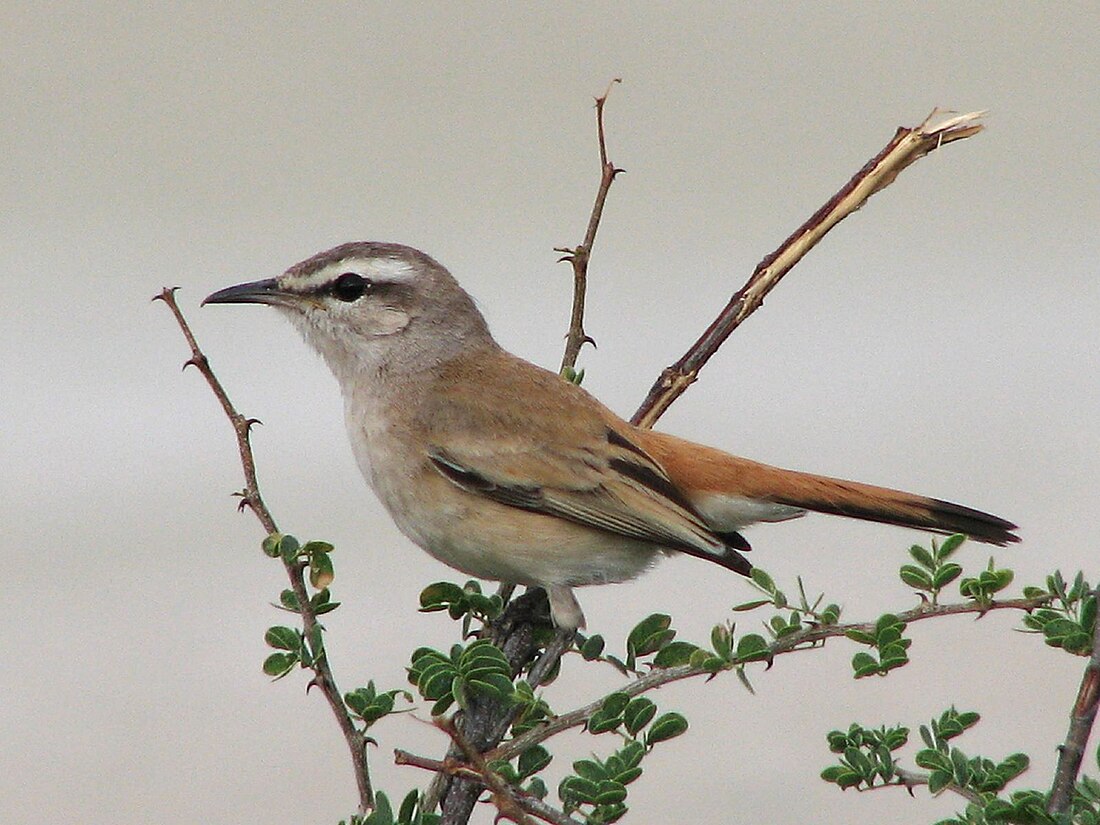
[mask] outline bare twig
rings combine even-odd
[[[943,145],[972,136],[984,128],[978,121],[985,112],[974,112],[934,123],[933,119],[941,113],[937,109],[917,128],[899,128],[887,146],[873,158],[842,188],[774,251],[760,262],[744,286],[736,292],[716,319],[680,359],[662,372],[631,420],[638,426],[651,427],[665,411],[697,378],[700,371],[731,333],[762,304],[765,297],[788,271],[840,221],[862,206],[872,195],[889,185],[902,170],[920,158]]]
[[[246,418],[236,410],[223,386],[214,373],[205,354],[201,350],[175,299],[176,288],[166,288],[152,300],[164,301],[174,316],[191,350],[191,356],[183,367],[193,366],[200,371],[218,400],[234,429],[245,479],[245,487],[240,493],[240,510],[247,506],[254,512],[267,534],[278,533],[277,525],[261,496],[250,441],[250,428],[258,420]],[[324,652],[316,658],[310,668],[314,675],[309,685],[320,688],[336,719],[350,751],[358,788],[361,812],[366,813],[374,807],[373,794],[366,754],[366,737],[356,727],[345,706]],[[299,605],[298,609],[307,639],[317,632],[318,622],[305,584],[302,564],[282,561]]]
[[[511,759],[533,746],[565,730],[585,724],[592,715],[601,708],[607,697],[603,696],[591,703],[548,720],[484,755],[489,759]],[[1006,609],[1029,611],[1047,603],[1050,598],[1045,596],[1031,599],[1022,598],[995,602],[984,606],[972,602],[943,605],[926,604],[897,614],[899,620],[906,624],[917,621],[950,615],[976,614],[980,617],[993,610]],[[874,632],[874,622],[816,626],[785,636],[771,643],[769,647],[770,658],[797,650],[813,649],[829,638],[843,636],[851,631]],[[657,669],[615,690],[632,697],[669,683],[699,676],[711,677],[715,674],[703,668],[690,665],[680,665],[667,668]],[[738,666],[736,659],[729,667]]]
[[[563,374],[574,368],[583,343],[595,343],[585,332],[583,324],[588,264],[608,192],[615,177],[624,170],[617,168],[608,160],[605,138],[603,114],[604,106],[614,83],[621,83],[621,79],[615,78],[601,97],[597,97],[595,103],[596,109],[598,141],[601,169],[601,179],[583,241],[576,248],[560,247],[554,250],[564,254],[559,260],[571,262],[574,278],[573,299],[569,329],[560,370]]]
[[[1070,726],[1064,743],[1060,748],[1054,781],[1048,803],[1048,814],[1059,814],[1068,811],[1072,798],[1074,788],[1100,701],[1100,619],[1097,619],[1094,631],[1092,651],[1084,672],[1078,694],[1070,715]],[[1100,600],[1100,585],[1093,592],[1093,598]]]

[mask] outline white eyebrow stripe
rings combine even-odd
[[[362,262],[363,270],[360,274],[375,281],[397,283],[405,283],[414,279],[418,271],[409,261],[397,258],[382,257],[370,259]]]
[[[345,272],[354,272],[370,280],[380,283],[409,283],[417,276],[417,269],[408,261],[398,258],[387,257],[369,258],[358,258],[352,257],[331,263],[321,269],[306,275],[292,275],[288,273],[284,275],[285,283],[303,290],[318,289],[332,282]]]

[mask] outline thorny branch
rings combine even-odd
[[[603,706],[605,696],[589,704],[555,717],[510,740],[484,756],[491,760],[507,760],[565,730],[582,725]],[[1010,609],[1029,611],[1048,602],[1050,597],[996,601],[984,606],[973,602],[944,605],[925,604],[897,614],[899,620],[906,624],[917,621],[949,615],[976,614],[980,617],[993,610]],[[874,632],[874,622],[814,626],[778,639],[769,646],[769,660],[775,656],[799,650],[814,649],[827,639],[846,635],[850,631]],[[632,697],[669,683],[699,676],[714,676],[711,672],[703,668],[690,665],[680,665],[655,670],[615,690]]]
[[[923,785],[927,786],[930,781],[930,775],[905,769],[895,765],[894,772],[899,781],[895,783],[890,783],[869,788],[861,788],[857,790],[863,791],[900,786],[912,792],[912,788]],[[952,782],[944,786],[944,790],[948,790],[959,795],[971,802],[978,803],[982,801],[981,795],[970,788],[960,786]]]
[[[597,97],[595,102],[601,171],[601,179],[582,244],[574,248],[560,247],[554,250],[564,254],[560,261],[569,261],[573,267],[574,285],[570,324],[560,370],[563,375],[574,369],[583,343],[595,343],[585,332],[583,324],[587,279],[587,268],[606,199],[612,183],[617,175],[625,170],[617,168],[609,161],[606,148],[603,113],[605,103],[614,84],[621,83],[621,79],[615,78],[601,97]]]
[[[439,774],[462,777],[484,784],[485,778],[469,766],[452,758],[448,758],[441,761],[420,756],[401,749],[394,749],[394,764],[417,767]],[[509,788],[519,806],[536,817],[554,825],[584,825],[580,821],[551,806],[540,799],[517,788]]]
[[[1059,814],[1068,811],[1072,799],[1073,791],[1100,702],[1100,617],[1095,622],[1092,651],[1084,672],[1078,694],[1070,715],[1070,725],[1064,744],[1060,747],[1054,782],[1048,802],[1048,814]],[[1100,600],[1100,585],[1093,592],[1093,598]]]
[[[762,305],[765,297],[791,268],[840,221],[858,209],[874,194],[892,183],[901,171],[917,160],[943,145],[977,134],[984,127],[978,122],[985,112],[975,112],[932,123],[941,112],[935,109],[919,127],[899,128],[892,140],[828,201],[774,251],[760,262],[744,286],[736,292],[715,320],[681,358],[663,371],[632,418],[632,424],[649,428],[696,379],[702,368],[737,327]]]
[[[240,493],[240,508],[250,507],[269,535],[278,532],[276,523],[260,493],[250,441],[250,428],[258,420],[247,418],[237,411],[220,381],[213,372],[207,357],[201,350],[192,331],[177,304],[174,288],[164,288],[153,300],[163,301],[174,316],[191,350],[191,356],[183,365],[196,367],[204,377],[233,426],[245,479],[245,487]],[[311,667],[314,674],[309,687],[316,686],[321,690],[335,717],[350,751],[358,788],[361,814],[374,808],[373,794],[366,754],[366,737],[355,725],[347,710],[336,684],[325,653],[317,657]],[[293,591],[297,597],[298,609],[307,638],[316,634],[319,623],[306,588],[301,563],[283,561]]]

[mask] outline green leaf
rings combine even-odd
[[[656,719],[652,724],[646,738],[646,744],[651,747],[655,744],[681,735],[688,729],[688,722],[684,716],[676,712],[666,712]]]
[[[912,545],[909,550],[911,557],[922,567],[930,572],[936,569],[936,564],[930,552],[920,545]]]
[[[267,675],[277,678],[281,678],[291,671],[298,662],[298,657],[291,653],[273,653],[266,658],[263,664],[263,672]]]
[[[644,656],[655,652],[675,637],[675,631],[670,628],[671,622],[671,617],[665,614],[651,614],[636,625],[629,634],[627,641],[628,655],[630,651],[636,656]]]
[[[725,625],[715,625],[711,634],[711,644],[716,654],[721,658],[728,661],[732,656],[732,633],[730,628]]]
[[[838,623],[841,612],[841,607],[837,604],[830,604],[821,612],[820,619],[823,625],[834,625]]]
[[[867,676],[877,674],[880,667],[879,662],[871,655],[864,651],[860,651],[853,656],[852,663],[855,678],[863,678]]]
[[[925,570],[914,565],[902,565],[899,571],[899,575],[902,581],[907,585],[916,589],[928,591],[933,590],[933,580],[930,574]]]
[[[767,641],[761,636],[757,634],[747,634],[738,640],[736,656],[739,662],[743,662],[758,661],[770,658],[770,651]]]
[[[419,596],[420,608],[422,612],[433,612],[447,609],[451,604],[464,602],[465,592],[454,583],[444,581],[431,584],[422,590]]]
[[[933,585],[936,589],[942,589],[959,577],[963,571],[962,567],[955,563],[946,563],[934,574],[932,581]]]
[[[876,636],[861,630],[856,629],[846,630],[844,635],[849,639],[860,644],[869,645],[874,645],[876,642]]]
[[[659,650],[653,660],[654,667],[667,668],[687,664],[691,662],[693,654],[702,649],[686,641],[672,641]]]
[[[583,803],[593,804],[598,794],[598,784],[594,781],[578,776],[569,776],[561,781],[559,788],[559,795],[564,802],[576,804]]]
[[[393,811],[389,801],[385,793],[379,792],[376,796],[374,809],[370,815],[361,820],[362,825],[394,825]]]
[[[967,537],[962,534],[954,534],[943,540],[939,547],[937,555],[941,562],[947,559],[957,551],[965,542]]]
[[[929,782],[928,784],[929,792],[935,795],[939,793],[952,782],[952,775],[948,772],[940,770],[935,770],[929,776]]]
[[[772,578],[761,567],[754,567],[750,572],[750,577],[752,581],[765,591],[771,594],[776,593],[776,587]]]
[[[275,558],[279,557],[279,544],[283,536],[281,533],[271,533],[263,539],[261,547],[264,554],[271,558]]]
[[[292,589],[283,589],[280,594],[280,604],[287,609],[296,612],[300,610],[300,603],[297,596]]]
[[[656,705],[646,697],[636,697],[629,702],[623,713],[624,725],[631,736],[636,736],[642,728],[652,720],[657,710]]]
[[[282,626],[273,626],[267,630],[264,637],[265,643],[269,646],[277,649],[298,652],[302,646],[302,639],[301,635],[298,631],[288,627]]]
[[[297,539],[291,535],[282,535],[278,542],[278,546],[279,554],[287,564],[293,563],[297,558],[300,551],[300,545]]]
[[[595,801],[597,805],[614,805],[623,801],[627,795],[627,791],[625,787],[619,783],[612,780],[602,780],[598,785],[597,797]]]
[[[540,745],[536,745],[522,752],[519,758],[518,763],[518,770],[521,777],[525,779],[542,770],[549,765],[553,757],[546,748]]]
[[[584,640],[580,647],[580,652],[583,658],[587,661],[598,659],[603,652],[605,646],[605,642],[602,636],[597,633]]]
[[[592,782],[597,783],[606,778],[606,773],[602,765],[592,760],[579,760],[572,763],[573,770],[576,775]]]

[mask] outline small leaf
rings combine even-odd
[[[317,589],[327,588],[334,579],[334,568],[329,554],[324,552],[315,552],[309,556],[309,576],[311,585]]]
[[[627,649],[637,656],[644,656],[655,652],[674,638],[676,632],[670,628],[671,622],[671,617],[665,614],[651,614],[636,625],[629,634],[627,641]]]
[[[878,661],[868,653],[864,651],[857,652],[852,660],[852,664],[855,678],[863,678],[867,676],[877,674],[880,666]]]
[[[280,594],[280,604],[288,610],[296,611],[296,612],[300,610],[300,603],[297,596],[292,589],[284,589]]]
[[[422,612],[432,612],[447,609],[452,603],[463,603],[465,596],[464,590],[451,582],[435,582],[422,590],[419,596],[420,608]]]
[[[907,585],[916,589],[928,591],[933,590],[933,578],[927,571],[914,565],[903,565],[899,571],[899,575],[902,581]]]
[[[521,778],[525,779],[542,770],[551,762],[552,756],[546,748],[540,745],[536,745],[522,752],[519,758],[517,766]]]
[[[963,545],[966,540],[966,536],[962,534],[955,534],[943,540],[939,547],[937,555],[941,562],[947,559],[952,555]]]
[[[277,678],[284,676],[292,670],[299,660],[294,654],[288,653],[273,653],[266,658],[263,664],[263,672],[267,675]]]
[[[936,589],[942,589],[959,577],[963,571],[962,567],[955,563],[946,563],[934,574],[932,581],[933,585]]]
[[[692,643],[681,641],[672,641],[659,650],[653,660],[654,667],[667,668],[690,663],[694,653],[702,650]]]
[[[716,654],[724,660],[729,660],[732,655],[732,634],[730,628],[725,625],[717,625],[712,629],[711,638],[712,646]]]
[[[264,638],[266,644],[273,648],[290,651],[299,651],[302,646],[302,639],[299,632],[291,628],[283,626],[272,626],[266,632]]]
[[[598,634],[594,634],[586,639],[580,647],[580,652],[583,658],[587,661],[591,661],[597,659],[602,653],[605,646],[605,642],[602,636]]]
[[[757,661],[769,658],[770,652],[767,641],[761,636],[757,634],[747,634],[740,638],[737,645],[737,659],[741,662]]]
[[[928,784],[929,792],[935,795],[939,793],[951,783],[952,775],[946,771],[936,770],[929,775],[929,780]]]
[[[264,554],[272,558],[276,558],[280,555],[279,550],[279,544],[283,536],[281,533],[271,533],[263,539],[261,547]]]
[[[753,610],[765,605],[768,605],[772,603],[772,599],[760,599],[742,603],[732,607],[732,610],[736,612],[744,612]],[[760,568],[754,568],[754,571],[758,569]]]
[[[651,747],[658,742],[667,740],[683,734],[688,728],[688,722],[684,716],[676,712],[668,712],[663,714],[654,721],[646,737],[646,744]]]
[[[768,593],[773,594],[777,591],[773,579],[761,567],[754,567],[750,572],[750,577],[755,584]]]
[[[909,550],[911,557],[926,570],[930,572],[936,569],[936,564],[928,550],[919,545],[912,545]]]
[[[300,545],[297,539],[291,535],[282,535],[278,543],[279,554],[287,564],[293,563],[297,558],[300,551]]]
[[[636,697],[629,702],[623,713],[624,725],[631,736],[636,736],[642,728],[652,720],[657,710],[656,705],[646,697]]]

